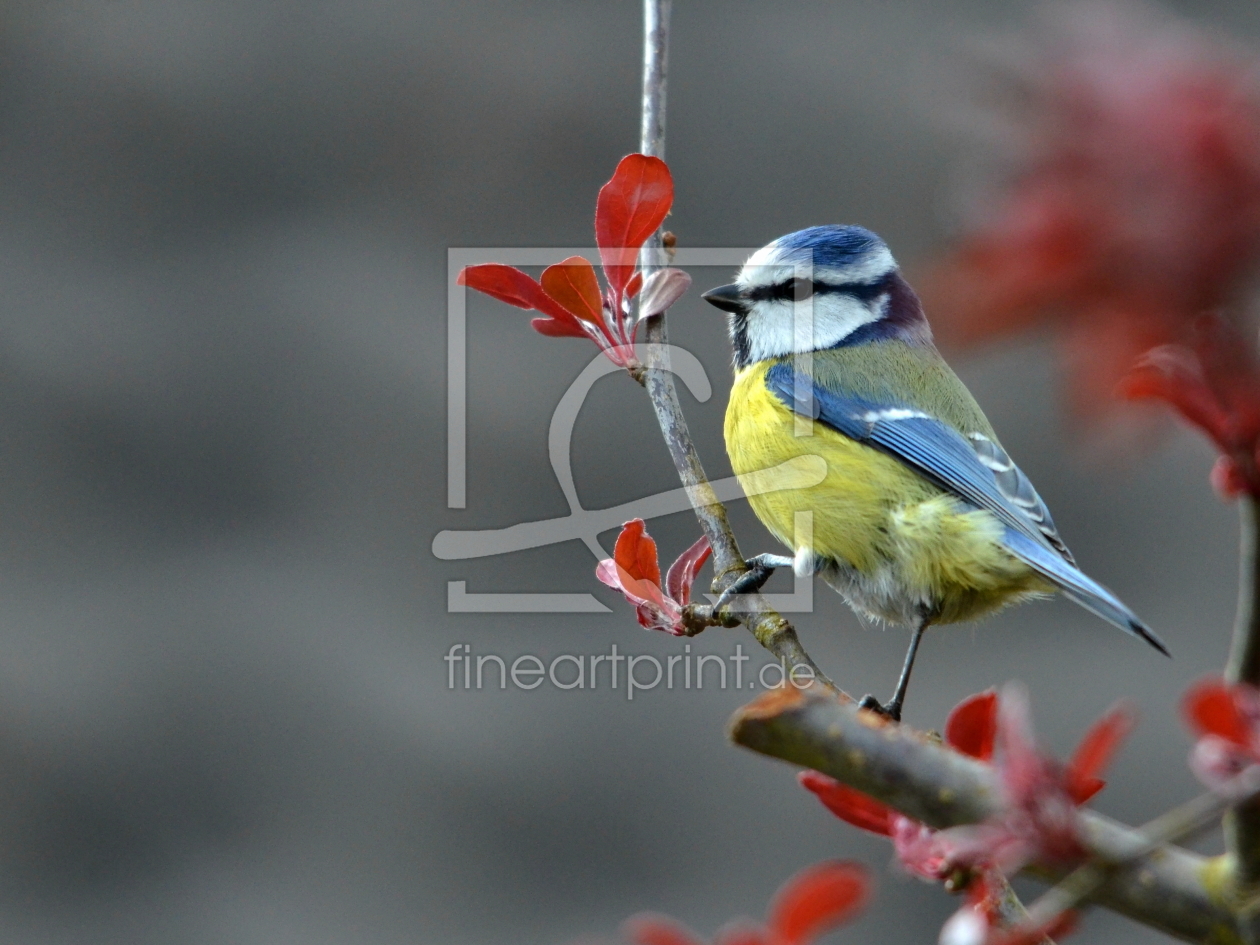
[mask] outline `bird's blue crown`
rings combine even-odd
[[[854,225],[821,225],[800,230],[778,238],[770,245],[776,249],[783,262],[811,262],[814,267],[846,268],[867,258],[887,254],[887,247],[880,237],[863,227]]]

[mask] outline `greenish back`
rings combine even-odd
[[[825,389],[857,396],[877,404],[918,409],[947,423],[963,433],[979,432],[997,442],[997,438],[982,410],[969,391],[933,346],[913,345],[894,340],[853,346],[843,346],[812,353],[812,377]],[[806,366],[805,359],[800,359],[798,369]]]

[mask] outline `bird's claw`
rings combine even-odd
[[[884,706],[872,694],[866,694],[858,703],[858,709],[869,711],[895,722],[900,722],[900,706],[890,702],[888,706]]]
[[[711,609],[715,615],[724,607],[728,606],[734,598],[740,595],[758,592],[766,583],[777,567],[791,565],[791,559],[762,553],[746,560],[749,569],[739,576],[718,598]]]

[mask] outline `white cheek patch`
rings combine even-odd
[[[859,328],[882,318],[888,296],[883,295],[869,303],[844,293],[821,293],[799,303],[775,300],[763,300],[756,303],[747,315],[747,330],[750,360],[754,362],[768,358],[825,349],[837,345]]]

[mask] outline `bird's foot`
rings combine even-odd
[[[719,597],[712,607],[712,611],[715,615],[724,607],[728,606],[736,596],[758,592],[778,567],[789,567],[794,563],[792,558],[780,555],[760,554],[746,560],[748,570],[739,576]]]
[[[859,707],[877,713],[886,718],[899,723],[910,676],[921,639],[930,621],[925,612],[914,630],[912,638],[894,694],[886,705],[882,705],[872,696],[868,694],[859,702]]]
[[[901,710],[900,704],[890,701],[887,706],[883,705],[872,694],[866,694],[858,703],[858,709],[869,711],[895,722],[900,722]]]

